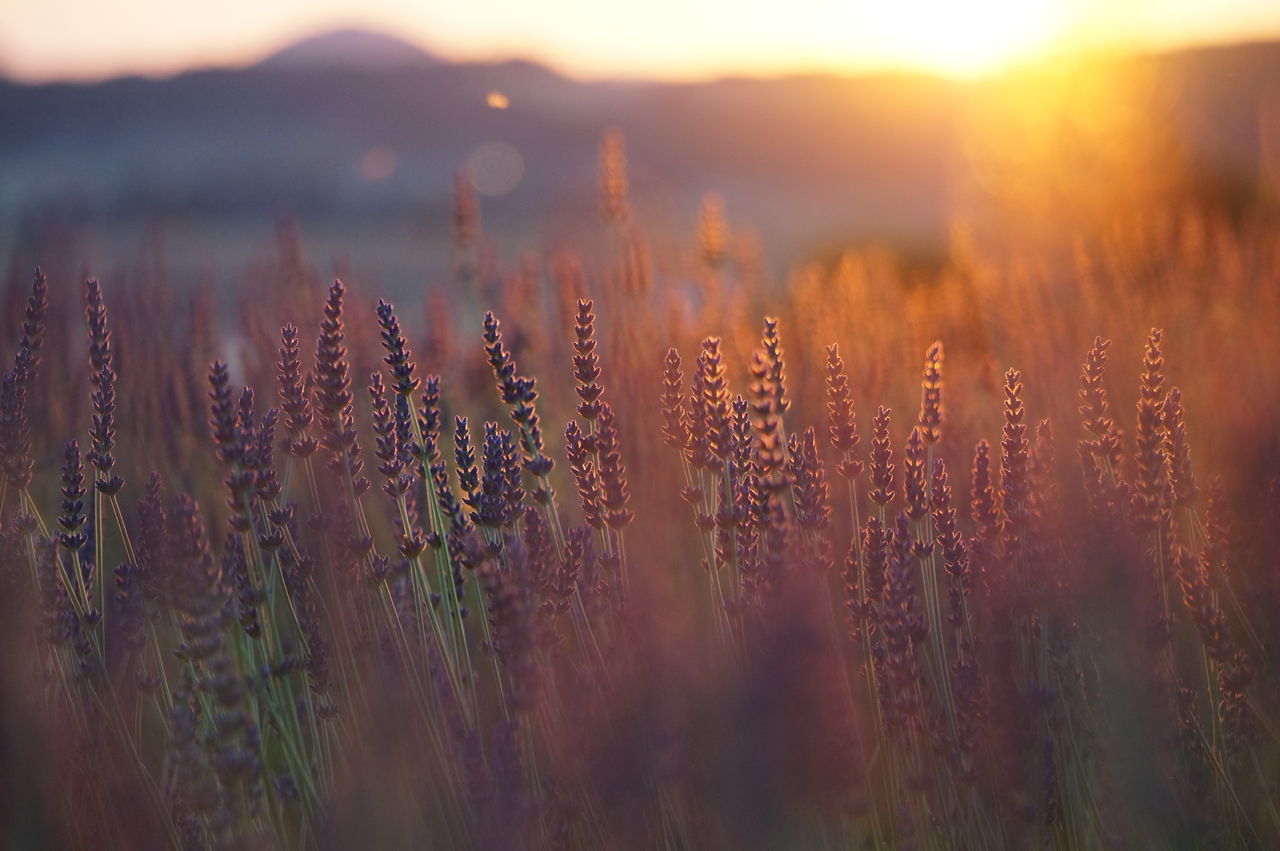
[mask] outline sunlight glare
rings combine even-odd
[[[864,28],[860,40],[878,44],[883,55],[898,57],[912,65],[960,75],[974,75],[996,70],[1011,63],[1029,58],[1049,47],[1062,36],[1069,25],[1063,0],[897,0],[893,2],[861,2],[857,4],[856,24]]]

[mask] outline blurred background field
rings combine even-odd
[[[578,238],[595,219],[595,150],[602,132],[615,127],[627,138],[634,205],[657,238],[691,228],[704,195],[718,192],[733,222],[755,238],[772,276],[851,247],[881,244],[910,259],[936,260],[948,251],[950,229],[958,223],[1011,237],[1010,227],[1061,240],[1157,209],[1169,215],[1205,204],[1231,215],[1276,195],[1280,171],[1280,44],[1268,42],[1132,52],[1113,49],[1066,53],[976,78],[954,78],[929,70],[791,73],[774,78],[753,72],[701,81],[573,78],[530,60],[452,62],[386,33],[347,29],[305,39],[243,67],[192,71],[156,78],[129,77],[94,83],[0,83],[0,249],[13,268],[26,268],[56,245],[62,263],[122,272],[162,257],[177,282],[227,284],[270,249],[275,217],[287,213],[298,222],[311,252],[325,267],[339,260],[397,297],[449,275],[449,207],[454,175],[467,167],[481,192],[486,230],[508,261]]]

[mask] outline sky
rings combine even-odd
[[[1056,50],[1103,46],[1149,49],[1280,37],[1279,0],[645,0],[629,3],[612,0],[311,0],[0,0],[0,73],[23,80],[96,79],[127,73],[161,75],[189,68],[249,63],[296,39],[330,29],[354,26],[394,33],[449,59],[531,58],[574,76],[696,79],[738,73],[761,75],[811,70],[856,72],[906,68],[970,78]]]

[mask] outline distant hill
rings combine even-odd
[[[604,129],[618,126],[627,138],[633,189],[640,209],[660,221],[688,226],[705,192],[721,192],[732,220],[754,224],[775,262],[849,240],[881,237],[924,245],[944,238],[960,180],[965,177],[964,132],[985,84],[959,83],[925,75],[801,76],[678,84],[571,80],[530,62],[451,64],[388,36],[346,30],[300,42],[249,68],[191,72],[163,80],[119,79],[98,84],[0,85],[0,246],[13,245],[28,222],[53,206],[114,227],[159,215],[225,227],[268,229],[274,211],[287,206],[305,222],[328,222],[337,235],[356,223],[386,231],[392,224],[447,239],[451,176],[481,144],[500,140],[517,150],[524,178],[510,195],[483,201],[486,224],[519,240],[550,240],[596,218],[596,147]],[[1280,75],[1280,43],[1179,52],[1155,58],[1156,73],[1177,87],[1176,108],[1193,160],[1216,174],[1257,175],[1262,111]],[[509,108],[493,109],[485,101],[492,90],[507,96]],[[371,177],[364,165],[376,150],[380,173]]]
[[[282,49],[259,62],[255,67],[270,70],[308,71],[339,68],[356,69],[387,69],[421,67],[438,64],[439,60],[423,49],[406,41],[387,34],[360,29],[348,28],[320,34],[301,40]]]

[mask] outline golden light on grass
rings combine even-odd
[[[501,92],[495,90],[489,92],[486,97],[486,104],[491,108],[500,110],[504,110],[508,108],[510,104],[509,98]]]

